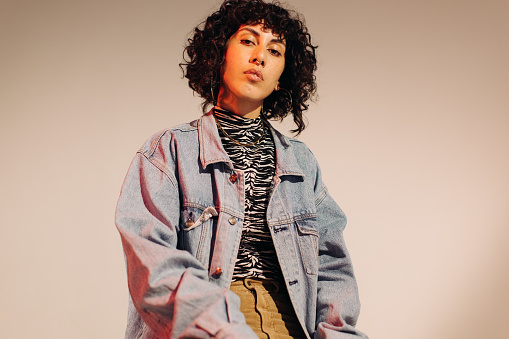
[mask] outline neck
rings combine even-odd
[[[225,109],[237,115],[245,118],[254,119],[258,118],[260,114],[261,110],[261,103],[254,102],[250,101],[244,101],[240,102],[239,100],[229,100],[226,98],[219,96],[217,104],[218,107]]]

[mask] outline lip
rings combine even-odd
[[[244,72],[252,81],[263,81],[263,74],[255,69],[251,69]]]

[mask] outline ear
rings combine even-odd
[[[279,80],[274,90],[277,91],[279,91],[280,87],[278,86],[280,85]]]

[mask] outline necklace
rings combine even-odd
[[[262,126],[262,134],[259,139],[252,143],[247,144],[241,143],[235,140],[229,135],[226,132],[222,127],[219,121],[215,115],[214,116],[215,120],[217,125],[223,134],[229,139],[236,144],[240,146],[247,147],[253,146],[259,143],[263,138],[265,133],[265,129],[263,125]]]

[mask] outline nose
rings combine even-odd
[[[250,62],[256,64],[254,65],[260,66],[261,64],[262,68],[265,64],[265,54],[264,49],[262,46],[258,46],[253,52]]]

